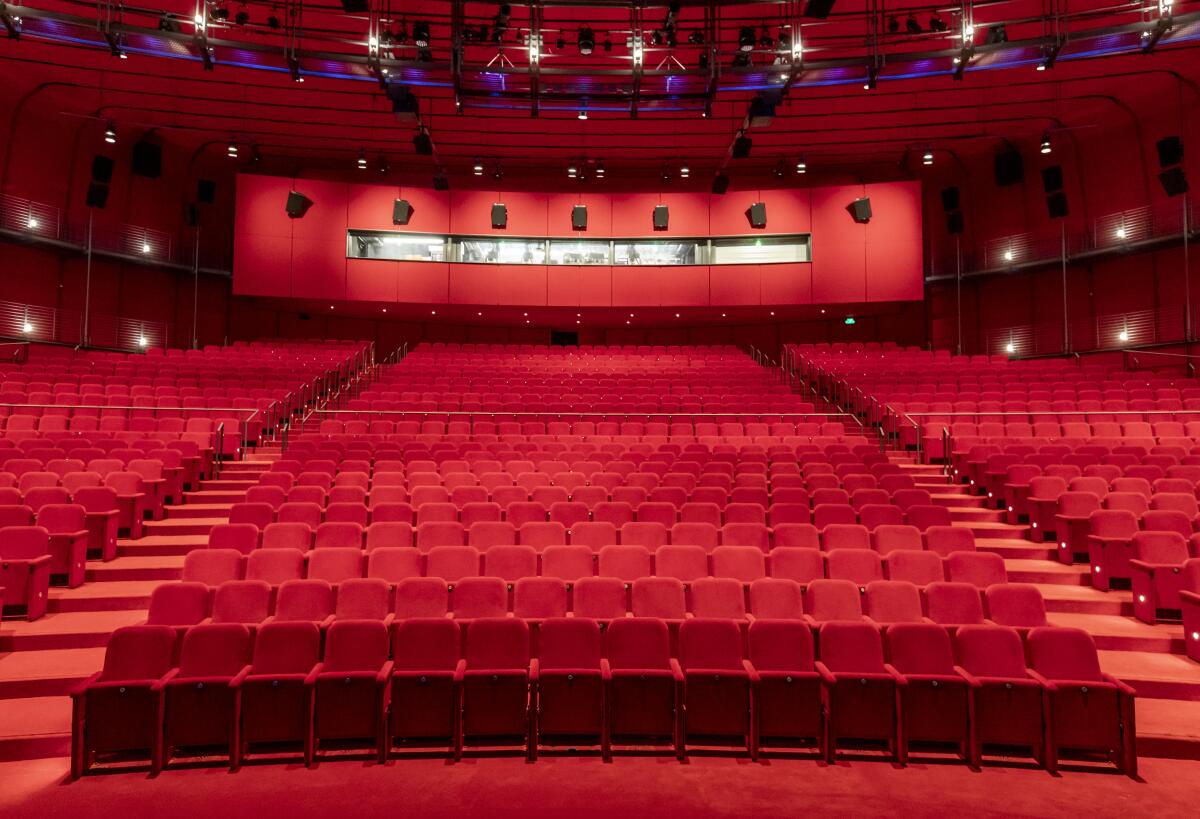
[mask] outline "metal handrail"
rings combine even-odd
[[[220,474],[223,464],[223,450],[224,428],[224,423],[220,422],[215,432],[216,444],[214,455],[214,472],[213,477],[215,478]]]
[[[613,415],[643,417],[740,417],[749,416],[846,418],[853,420],[861,427],[861,422],[852,413],[840,412],[775,412],[771,411],[723,412],[691,412],[687,411],[661,412],[618,411],[606,410],[546,412],[530,411],[475,411],[453,410],[387,410],[365,409],[315,409],[312,414],[320,413],[330,415],[344,414],[444,416],[473,416],[494,417],[498,416],[575,417],[591,417],[599,415]]]
[[[15,408],[25,407],[34,408],[85,409],[112,410],[146,410],[168,412],[203,411],[210,412],[227,412],[232,413],[251,412],[257,415],[258,409],[242,408],[208,407],[187,406],[177,407],[165,407],[134,405],[107,405],[73,404],[21,403],[0,403],[0,408],[8,407]]]

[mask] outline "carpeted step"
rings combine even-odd
[[[178,580],[181,574],[184,559],[179,556],[169,556],[131,555],[119,556],[113,561],[89,561],[86,576],[86,582],[106,582],[128,580]]]

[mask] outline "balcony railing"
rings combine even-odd
[[[82,311],[47,307],[0,300],[0,338],[74,345],[84,344],[84,324]],[[88,343],[92,346],[133,352],[154,347],[165,348],[169,344],[170,325],[165,322],[91,313],[88,323]]]

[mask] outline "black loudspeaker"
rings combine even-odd
[[[571,218],[572,228],[575,230],[586,230],[588,221],[587,207],[584,205],[576,205],[572,207]]]
[[[162,154],[161,146],[144,141],[140,141],[134,144],[132,151],[132,173],[139,176],[155,179],[159,178],[161,174]]]
[[[288,195],[285,208],[287,213],[290,218],[302,218],[307,212],[313,204],[312,200],[300,193],[292,190]]]
[[[960,193],[959,188],[955,186],[951,186],[943,189],[941,192],[941,197],[943,208],[946,212],[960,209]]]
[[[393,212],[392,221],[394,225],[407,225],[411,218],[414,209],[406,199],[395,199],[393,205]]]
[[[853,201],[847,208],[855,222],[864,224],[868,223],[873,214],[869,197],[865,197]]]
[[[808,0],[804,7],[804,12],[803,16],[818,19],[825,19],[829,17],[836,0]]]
[[[964,229],[964,221],[961,206],[960,190],[956,185],[942,189],[941,194],[941,199],[946,221],[947,232],[952,235],[961,234]]]
[[[962,234],[964,230],[964,224],[963,215],[960,210],[952,211],[946,213],[946,220],[947,232],[952,235]]]
[[[507,225],[507,209],[505,205],[501,203],[496,203],[491,206],[491,226],[495,229],[504,229]]]
[[[1184,171],[1181,165],[1164,171],[1162,171],[1158,176],[1160,183],[1168,196],[1175,196],[1184,194],[1189,191],[1189,185]]]
[[[667,230],[669,222],[669,210],[667,205],[659,205],[654,207],[653,216],[653,226],[654,230]]]
[[[998,186],[1009,186],[1021,183],[1024,177],[1023,160],[1021,154],[1013,149],[996,154],[994,162],[994,169],[995,181]]]
[[[1059,165],[1054,165],[1042,169],[1041,174],[1043,187],[1046,194],[1056,193],[1063,189],[1063,178],[1062,167]]]
[[[214,181],[206,179],[197,179],[197,189],[196,198],[199,203],[207,204],[211,204],[215,201],[216,185]]]
[[[740,136],[735,139],[733,144],[731,156],[735,159],[748,158],[752,149],[753,143],[751,138],[746,136]]]
[[[746,216],[752,228],[765,228],[767,223],[766,206],[764,202],[758,202],[753,204],[746,210]]]
[[[1046,205],[1048,214],[1050,218],[1063,218],[1067,216],[1069,212],[1068,202],[1066,194],[1059,190],[1058,192],[1050,193],[1046,196]]]
[[[368,12],[369,8],[368,0],[341,0],[342,7],[347,14],[360,14]]]
[[[199,223],[199,208],[198,204],[189,202],[185,206],[185,220],[188,227],[196,227]]]
[[[1170,136],[1159,140],[1156,145],[1160,167],[1164,168],[1182,163],[1184,153],[1183,144],[1179,136]]]
[[[86,195],[86,206],[94,208],[101,209],[105,208],[109,191],[107,184],[93,182],[89,185]]]
[[[433,181],[433,186],[435,190],[441,191],[445,191],[449,190],[450,186],[448,177],[444,174],[434,174]]]
[[[711,189],[713,194],[722,195],[726,193],[728,189],[730,180],[729,177],[723,174],[718,174],[713,180]]]
[[[106,184],[111,181],[115,163],[111,158],[101,155],[96,155],[93,160],[91,169],[92,181]]]

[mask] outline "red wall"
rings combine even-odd
[[[238,177],[234,259],[234,292],[239,295],[358,301],[547,306],[700,306],[853,303],[918,300],[923,296],[920,184],[910,181],[837,187],[742,191],[716,196],[700,193],[549,194],[520,191],[448,191],[242,174]],[[401,230],[420,233],[528,236],[571,236],[570,206],[589,205],[587,237],[691,237],[752,235],[744,211],[755,201],[766,202],[769,233],[812,233],[812,263],[669,268],[409,263],[345,258],[346,229]],[[283,205],[290,190],[301,192],[314,202],[303,219],[289,219]],[[875,215],[867,225],[855,224],[845,207],[860,196],[870,196]],[[415,208],[409,225],[398,228],[391,224],[392,199],[406,197]],[[508,228],[492,229],[489,209],[497,201],[508,205]],[[654,232],[650,215],[659,203],[670,206],[669,229]]]

